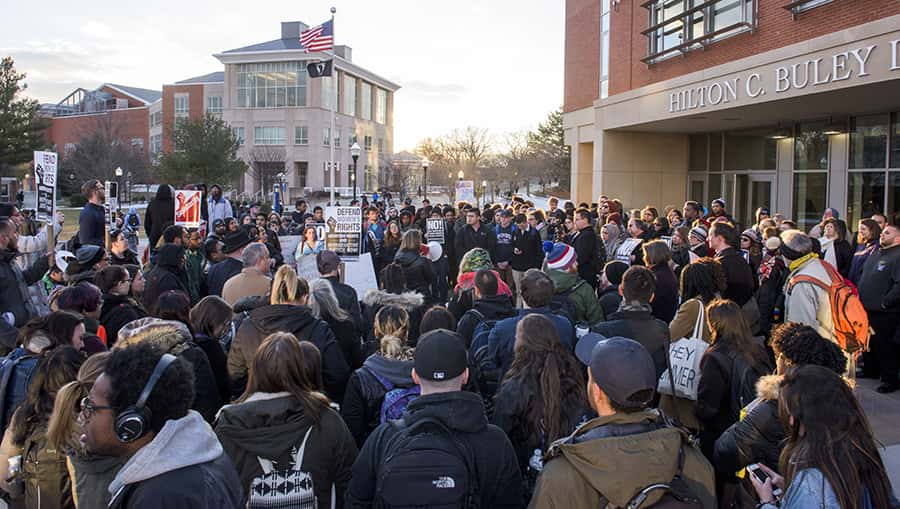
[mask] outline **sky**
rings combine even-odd
[[[402,86],[395,96],[395,152],[414,148],[419,140],[469,126],[488,128],[499,147],[507,134],[532,128],[562,103],[563,69],[564,2],[551,0],[459,0],[452,2],[433,0],[320,0],[249,2],[214,2],[206,0],[115,1],[78,0],[75,4],[58,0],[43,0],[32,2],[6,1],[0,27],[0,56],[12,55],[18,71],[27,73],[28,95],[54,104],[78,87],[92,89],[105,82],[161,90],[162,85],[223,69],[213,53],[279,38],[281,21],[303,21],[312,26],[328,19],[330,7],[336,7],[336,43],[353,47],[353,62]]]

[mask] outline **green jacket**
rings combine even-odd
[[[204,274],[204,259],[203,255],[199,250],[195,251],[187,248],[185,252],[184,272],[186,273],[190,300],[192,305],[196,304],[200,299],[202,294],[201,290],[201,286]]]
[[[595,418],[581,426],[569,437],[556,442],[550,450],[529,507],[535,509],[624,507],[636,493],[651,484],[671,481],[677,472],[679,450],[682,446],[682,431],[671,427],[658,427],[659,415],[654,409],[630,414],[619,413],[612,416]],[[697,448],[685,443],[683,447],[685,455],[682,477],[695,495],[701,500],[704,509],[715,509],[716,505],[714,469]],[[660,494],[656,491],[645,501],[645,506],[657,502]],[[608,505],[602,505],[604,498]]]
[[[603,311],[595,294],[592,287],[579,277],[577,273],[571,273],[553,269],[548,269],[547,274],[553,282],[556,294],[561,294],[576,286],[575,290],[568,296],[575,310],[575,315],[573,318],[576,323],[586,323],[592,325],[605,319]]]

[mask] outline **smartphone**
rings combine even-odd
[[[751,464],[746,467],[749,473],[755,477],[759,482],[764,484],[770,477],[760,466],[759,464]],[[773,495],[777,497],[781,497],[782,493],[781,489],[773,486]]]

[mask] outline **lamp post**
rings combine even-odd
[[[423,175],[423,195],[427,200],[427,173],[430,162],[427,157],[424,157],[422,161]]]
[[[485,196],[487,184],[486,180],[482,180],[481,187],[481,202],[482,200],[481,207],[483,207],[484,206]]]
[[[361,148],[357,142],[354,142],[350,149],[351,156],[353,161],[353,174],[351,175],[351,179],[353,182],[353,199],[355,200],[357,196],[356,179],[357,181],[357,162],[361,152]]]
[[[132,174],[130,171],[127,173],[126,184],[126,191],[127,202],[130,206],[132,202],[132,191],[131,187],[132,183]]]
[[[115,170],[116,181],[115,204],[116,209],[120,208],[119,197],[121,193],[119,189],[121,185],[120,180],[123,175],[123,171],[121,167],[117,167]],[[108,200],[111,197],[107,197]]]

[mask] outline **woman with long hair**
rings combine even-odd
[[[15,412],[9,426],[5,431],[0,449],[0,472],[4,473],[0,478],[0,488],[14,496],[24,496],[25,507],[42,509],[47,508],[74,508],[65,454],[60,450],[48,444],[47,429],[57,394],[61,387],[75,379],[82,360],[80,353],[72,347],[62,346],[49,352],[40,361],[28,386],[27,397]]]
[[[215,377],[217,387],[223,402],[231,401],[231,390],[227,367],[227,357],[221,345],[220,337],[231,331],[231,321],[234,315],[232,307],[220,297],[213,295],[202,298],[190,311],[189,316],[195,344],[205,352]]]
[[[80,367],[76,379],[62,386],[57,393],[47,432],[48,446],[64,453],[67,457],[69,472],[72,477],[72,495],[76,507],[104,507],[109,503],[110,494],[106,489],[124,462],[121,458],[109,456],[99,456],[88,453],[81,442],[80,437],[82,433],[79,421],[82,412],[88,411],[82,404],[83,399],[87,397],[91,388],[103,370],[110,353],[105,352],[89,356]]]
[[[315,225],[305,225],[302,234],[303,238],[296,248],[295,255],[295,260],[298,261],[304,256],[315,255],[324,250],[325,242],[317,238],[317,233]]]
[[[848,231],[846,223],[842,220],[833,217],[827,219],[823,222],[822,235],[820,242],[824,260],[832,264],[843,277],[848,277],[853,257],[853,251],[847,239],[848,235]]]
[[[106,331],[107,335],[107,347],[115,343],[119,329],[126,324],[134,320],[145,317],[146,313],[138,302],[130,296],[132,278],[124,265],[111,265],[96,273],[93,283],[103,292],[103,298],[99,321]]]
[[[653,272],[656,282],[653,299],[651,303],[653,316],[668,324],[675,316],[678,305],[678,283],[673,270],[670,266],[671,253],[666,243],[659,239],[644,243],[642,247],[643,257],[647,267]]]
[[[524,495],[526,500],[530,499],[538,472],[529,470],[529,462],[536,450],[546,453],[551,443],[570,434],[588,415],[586,404],[587,398],[582,366],[563,345],[553,324],[548,318],[538,314],[530,314],[517,323],[513,360],[494,398],[494,410],[491,422],[499,427],[507,434],[517,454],[518,461],[526,486]]]
[[[350,378],[341,408],[341,414],[356,442],[360,447],[375,428],[389,417],[383,405],[386,392],[397,388],[409,391],[409,396],[413,396],[416,385],[411,376],[411,372],[414,365],[414,348],[408,345],[409,316],[404,308],[389,305],[381,308],[376,315],[374,324],[375,336],[379,344],[379,350],[365,360],[361,368],[354,371]],[[397,407],[392,410],[394,415],[403,408]]]
[[[401,241],[400,248],[395,257],[394,261],[402,267],[406,276],[407,289],[417,292],[423,296],[427,305],[432,302],[432,289],[435,279],[431,261],[426,257],[421,255],[422,237],[419,230],[411,229],[404,233]]]
[[[607,256],[607,261],[611,261],[615,259],[616,253],[622,242],[620,227],[614,223],[606,223],[600,227],[600,235],[605,247],[605,251]]]
[[[767,466],[762,467],[771,479],[763,483],[750,476],[760,500],[762,509],[775,509],[779,506],[773,494],[773,485],[785,490],[780,505],[781,509],[823,508],[828,509],[885,508],[894,506],[891,486],[868,420],[856,397],[840,375],[824,367],[809,365],[794,368],[785,375],[780,385],[779,402],[780,419],[787,433],[787,442],[779,461],[780,475]]]
[[[310,285],[311,296],[310,303],[310,308],[314,316],[323,320],[328,324],[336,339],[347,363],[352,370],[361,366],[363,361],[362,342],[357,328],[347,312],[340,307],[332,285],[328,280],[319,278],[312,281]]]
[[[762,235],[754,229],[747,229],[741,233],[740,244],[741,251],[747,251],[749,263],[754,274],[758,274],[758,270],[763,258],[762,247]]]
[[[350,479],[352,466],[357,454],[356,445],[347,427],[336,412],[329,407],[329,400],[319,389],[316,368],[309,369],[316,359],[308,359],[308,352],[292,333],[278,332],[268,336],[260,345],[253,358],[246,389],[235,404],[224,407],[216,418],[215,431],[225,451],[233,462],[239,474],[246,500],[252,501],[258,495],[264,501],[267,494],[251,488],[257,480],[271,472],[274,465],[279,465],[275,472],[302,471],[311,478],[315,499],[300,498],[298,493],[279,495],[288,498],[294,495],[294,499],[281,501],[290,503],[292,507],[329,507],[340,506]]]
[[[848,279],[855,284],[857,284],[862,274],[863,267],[870,254],[880,247],[880,240],[881,228],[878,223],[871,219],[861,219],[858,224],[857,247],[852,259],[848,276]]]
[[[187,293],[180,290],[168,290],[160,295],[154,307],[153,316],[160,319],[180,322],[189,328],[193,334],[190,317],[190,299]]]
[[[671,249],[673,262],[675,266],[674,269],[676,276],[680,276],[682,270],[691,262],[690,255],[690,246],[689,241],[690,231],[690,227],[683,225],[672,229],[672,245]]]
[[[375,316],[380,309],[385,306],[396,306],[405,310],[409,317],[408,339],[412,344],[418,339],[420,322],[424,311],[424,297],[420,294],[406,289],[405,273],[400,265],[395,263],[390,263],[380,270],[378,281],[380,289],[369,289],[362,298],[362,310],[364,321],[368,326],[365,338],[365,345],[363,349],[363,359],[379,349],[374,330]]]
[[[384,237],[379,255],[380,266],[384,267],[393,262],[396,255],[400,248],[402,237],[399,224],[395,221],[390,221],[384,231]]]

